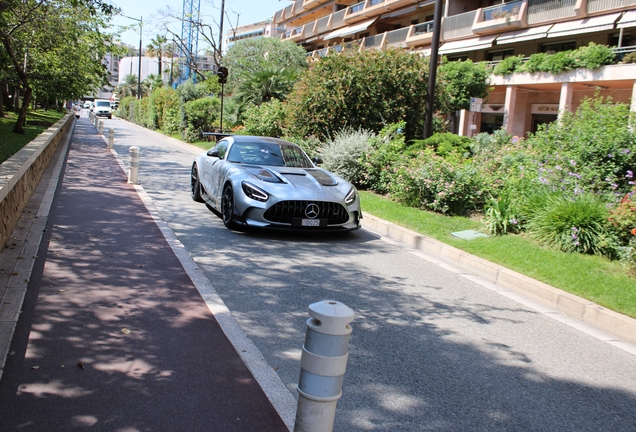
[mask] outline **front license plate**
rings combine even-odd
[[[301,222],[301,226],[315,227],[319,227],[320,225],[320,220],[318,219],[302,219]]]

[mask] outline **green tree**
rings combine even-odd
[[[23,0],[23,1],[3,2],[4,13],[0,14],[0,39],[12,68],[11,73],[21,88],[23,99],[13,133],[24,133],[23,127],[26,120],[26,113],[34,93],[41,98],[73,99],[101,87],[105,82],[107,74],[105,66],[94,58],[102,59],[105,55],[112,41],[110,36],[101,33],[100,29],[106,27],[112,11],[112,7],[99,1],[83,0]]]
[[[438,109],[444,113],[448,113],[469,108],[471,97],[483,98],[488,94],[489,78],[490,74],[484,62],[474,63],[470,60],[462,61],[450,61],[444,60],[438,69],[438,75],[437,84],[442,91],[438,93],[440,97]]]
[[[229,94],[243,81],[263,70],[276,68],[291,71],[301,71],[307,69],[308,65],[305,50],[300,46],[291,41],[282,41],[277,38],[259,38],[242,40],[232,45],[223,59],[223,65],[229,69],[228,83],[224,87]]]
[[[405,135],[408,139],[420,135],[423,126],[428,80],[428,59],[397,49],[367,50],[361,52],[345,50],[338,54],[326,56],[311,66],[307,73],[303,74],[287,98],[289,131],[292,136],[304,137],[313,135],[324,141],[331,140],[335,133],[347,127],[366,130],[376,133],[388,124],[406,121]]]
[[[158,61],[158,67],[157,74],[160,78],[163,76],[162,61],[163,58],[167,53],[171,44],[168,44],[168,41],[166,37],[161,35],[157,35],[154,39],[151,39],[151,43],[147,45],[146,50],[147,55],[151,57],[156,57]]]

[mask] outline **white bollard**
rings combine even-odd
[[[100,121],[99,124],[99,134],[102,135],[103,135],[103,121]]]
[[[307,331],[301,358],[301,369],[298,387],[299,396],[295,422],[294,432],[332,432],[337,402],[342,394],[342,386],[348,358],[348,352],[350,336],[352,329],[350,325],[354,318],[354,311],[342,303],[335,301],[322,301],[309,305],[309,313],[311,317],[307,321]]]
[[[129,148],[130,162],[128,177],[128,183],[134,184],[138,184],[138,179],[139,157],[139,147],[134,146]]]
[[[107,148],[111,149],[113,148],[114,140],[114,129],[112,128],[109,129],[108,139],[108,143]]]

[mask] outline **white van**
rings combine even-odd
[[[94,114],[99,117],[108,117],[110,120],[112,117],[112,113],[110,101],[106,99],[96,99],[94,102],[94,107],[92,110]]]

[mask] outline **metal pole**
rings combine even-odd
[[[423,134],[423,138],[426,139],[432,135],[432,121],[434,106],[435,89],[438,60],[438,52],[440,39],[442,7],[442,0],[436,0],[434,12],[434,25],[431,50],[427,100],[426,105],[425,122]]]
[[[222,56],[222,52],[223,32],[224,12],[224,10],[225,0],[222,0],[221,11],[220,29],[219,40],[219,64],[221,64]]]
[[[143,20],[143,16],[141,16],[140,23],[140,34],[139,51],[139,55],[138,76],[138,86],[137,90],[138,92],[137,98],[141,100],[141,71],[142,49],[142,34]]]
[[[220,128],[219,132],[222,133],[223,133],[222,122],[223,124],[223,112],[224,92],[224,85],[222,82],[221,87],[221,95],[220,114]]]

